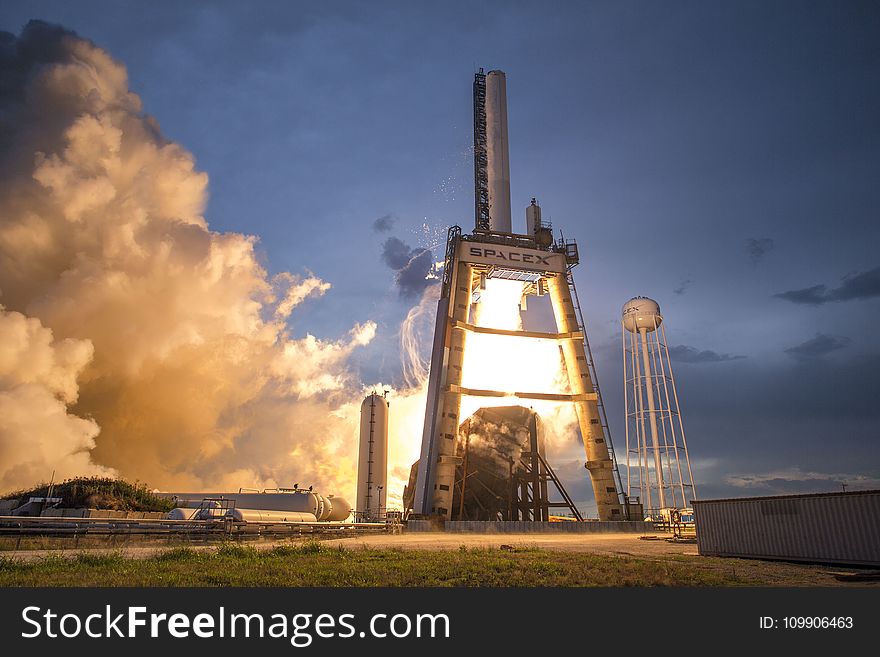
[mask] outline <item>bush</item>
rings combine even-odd
[[[147,485],[137,482],[133,484],[121,479],[94,477],[78,477],[52,485],[52,497],[62,498],[61,506],[67,508],[91,508],[124,511],[159,512],[167,512],[174,508],[173,501],[159,497],[151,492]],[[29,497],[47,497],[51,486],[47,483],[43,483],[32,489],[16,491],[4,496],[3,499],[18,499],[25,503]]]

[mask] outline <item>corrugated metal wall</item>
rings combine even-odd
[[[693,502],[699,554],[703,555],[752,557],[804,561],[880,565],[880,491],[858,491],[856,492],[697,501]]]

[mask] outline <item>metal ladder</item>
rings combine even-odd
[[[607,443],[618,485],[619,497],[624,494],[623,484],[618,462],[614,448],[606,411],[601,392],[590,345],[587,335],[585,324],[571,268],[569,268],[566,277],[574,307],[577,314],[578,328],[582,332],[587,360],[588,370],[595,391],[597,395],[597,402],[600,418],[600,422]]]
[[[486,95],[486,76],[481,68],[476,74],[473,87],[474,93],[474,170],[475,192],[475,228],[479,230],[490,230],[489,211],[487,134],[487,119],[485,107]]]

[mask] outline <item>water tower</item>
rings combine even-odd
[[[627,497],[639,496],[647,515],[656,515],[663,509],[687,507],[696,494],[663,320],[658,302],[645,297],[635,297],[624,304],[622,314],[622,343],[624,355],[624,389],[626,412],[626,445]]]

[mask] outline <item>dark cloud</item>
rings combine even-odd
[[[789,291],[774,295],[775,297],[787,300],[795,303],[813,305],[820,305],[827,302],[827,288],[823,285],[817,285],[812,287]]]
[[[844,485],[850,490],[867,490],[876,489],[880,481],[877,477],[856,473],[833,473],[805,471],[795,466],[782,469],[759,473],[738,473],[727,476],[725,482],[735,488],[748,489],[749,494],[786,494],[814,492],[818,490],[841,491]]]
[[[420,247],[413,248],[398,238],[390,236],[383,245],[382,259],[388,267],[396,271],[395,280],[401,296],[410,298],[419,296],[428,287],[437,282],[437,278],[433,276],[435,267],[433,254],[430,250]]]
[[[744,359],[746,357],[742,355],[721,354],[711,350],[699,350],[693,347],[681,345],[669,347],[669,355],[672,360],[677,362],[693,364],[719,362]]]
[[[880,266],[871,270],[845,276],[838,287],[829,290],[825,285],[816,285],[811,287],[779,293],[773,296],[799,304],[818,305],[830,302],[837,302],[866,299],[880,296]]]
[[[683,295],[687,290],[692,282],[693,281],[689,278],[682,280],[677,287],[672,292],[677,295]]]
[[[785,349],[785,352],[796,358],[805,359],[819,358],[831,352],[844,348],[850,343],[850,338],[843,336],[834,336],[820,333],[813,338],[795,346]]]
[[[396,220],[391,214],[386,214],[374,220],[372,227],[375,232],[389,232],[393,227]]]
[[[774,240],[770,238],[748,238],[745,242],[745,247],[751,261],[756,265],[763,259],[766,254],[774,248]]]

